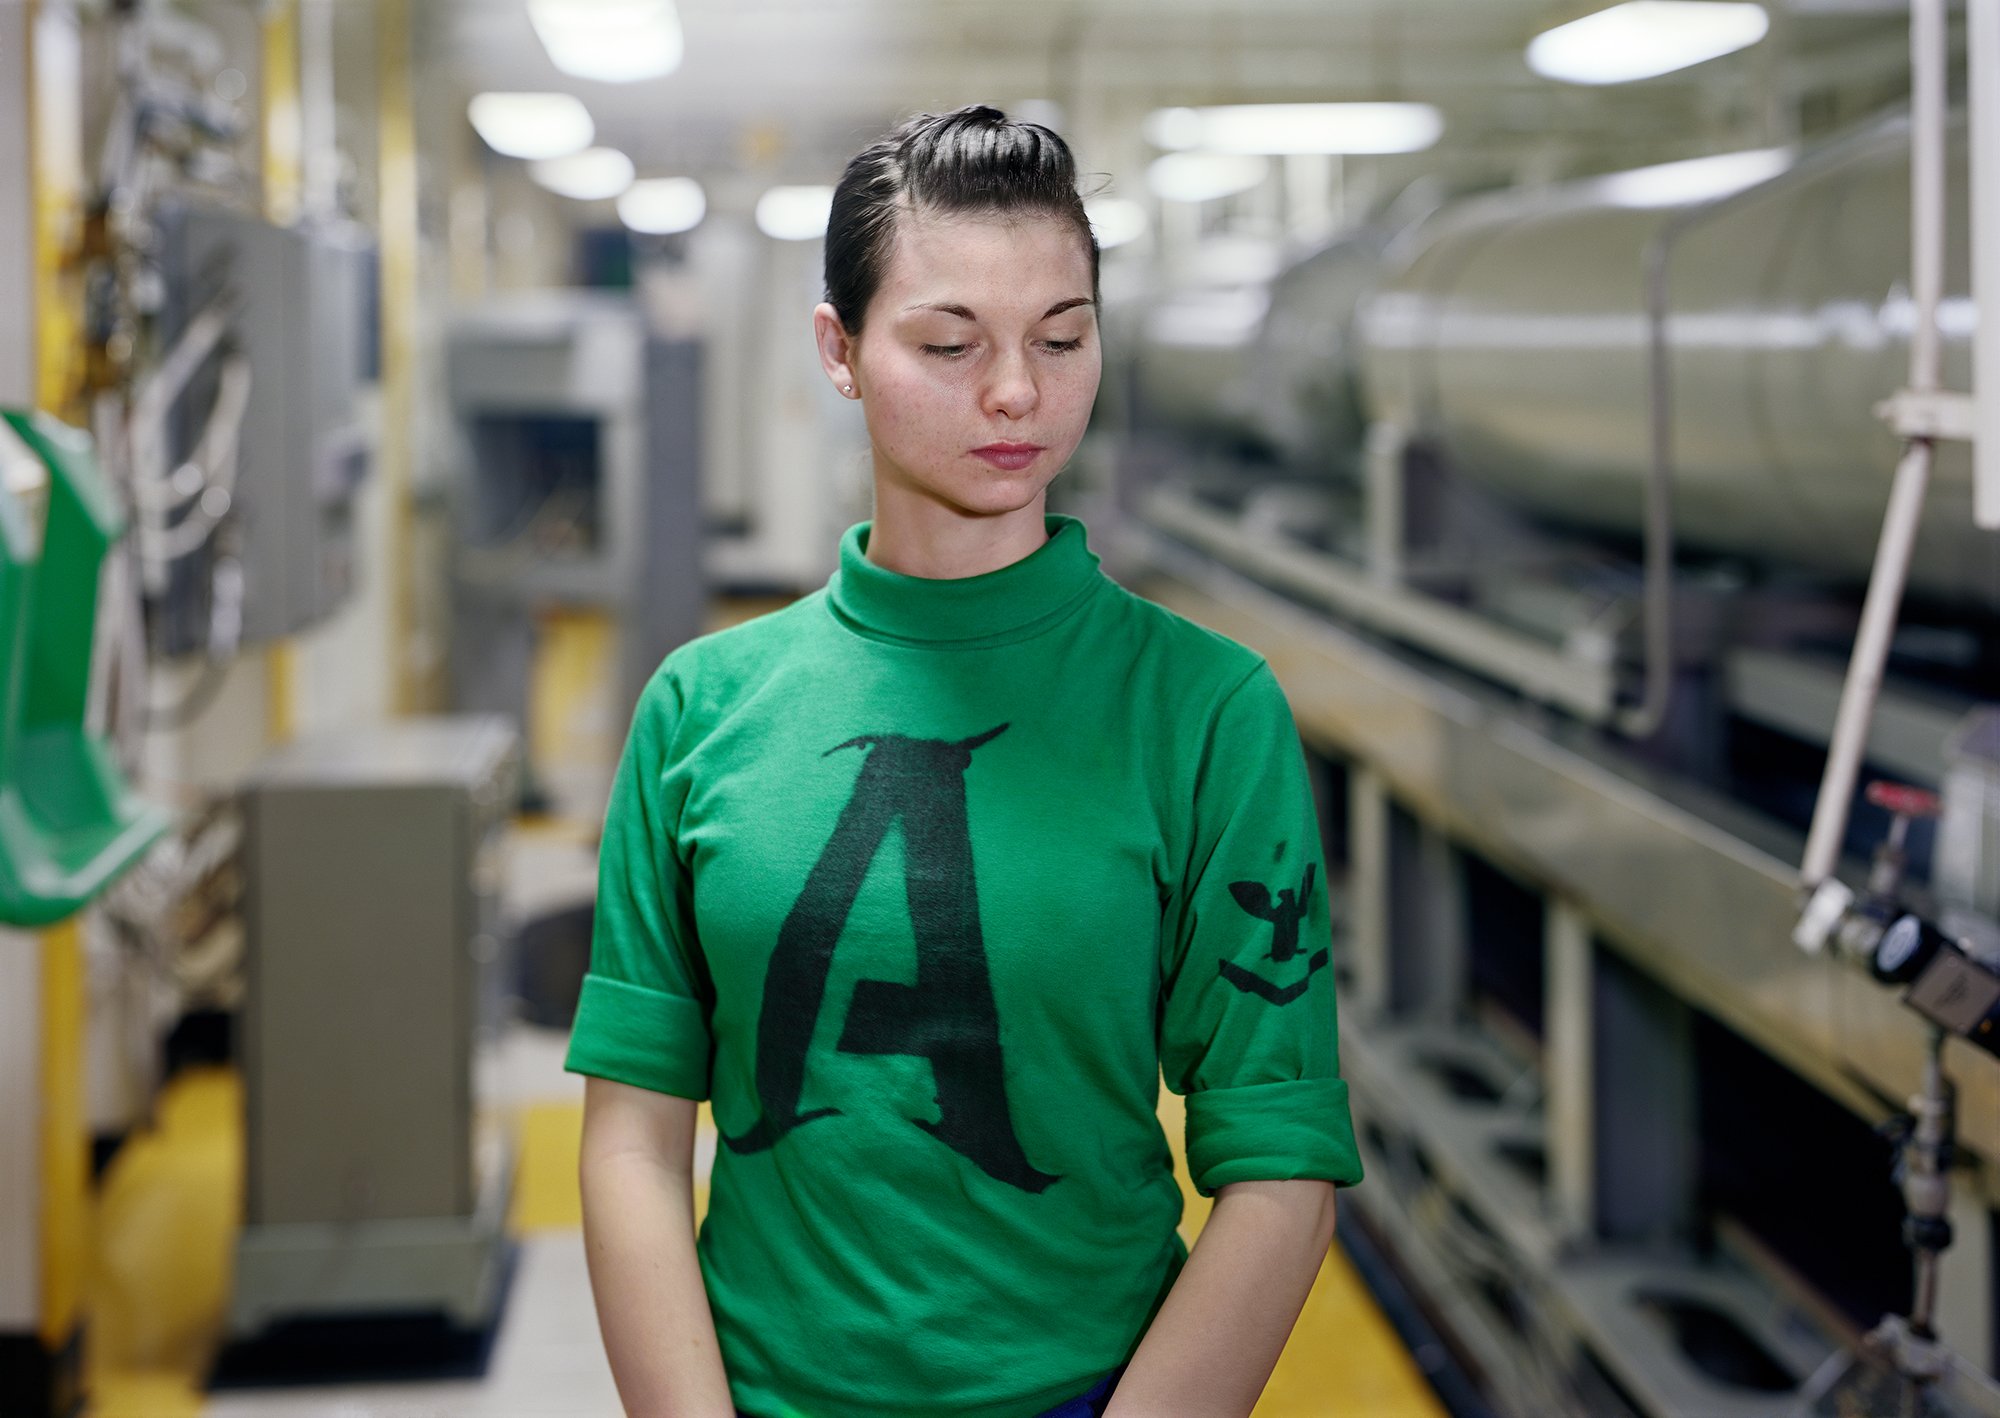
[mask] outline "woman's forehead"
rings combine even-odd
[[[984,295],[987,304],[1032,310],[1036,316],[1058,301],[1091,296],[1088,253],[1074,224],[1058,215],[1010,213],[933,214],[898,212],[896,234],[880,289],[898,312],[914,306],[956,304],[985,313],[974,295]]]

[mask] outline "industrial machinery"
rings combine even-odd
[[[351,224],[282,227],[222,207],[165,203],[158,217],[160,278],[171,298],[162,314],[162,338],[171,349],[161,376],[148,387],[133,437],[143,585],[156,607],[155,641],[162,654],[212,650],[218,613],[233,626],[236,644],[259,644],[302,629],[328,616],[354,586],[354,520],[358,493],[372,466],[374,439],[362,410],[361,389],[376,377],[373,244]],[[229,456],[211,470],[204,455],[217,438],[226,438]]]
[[[1941,84],[1920,77],[1912,108],[1815,145],[1731,154],[1534,188],[1459,194],[1415,187],[1266,280],[1167,293],[1113,316],[1105,384],[1122,437],[1109,566],[1145,593],[1263,651],[1284,681],[1325,794],[1328,858],[1338,877],[1343,1055],[1368,1170],[1341,1227],[1444,1389],[1509,1416],[2000,1412],[2000,1062],[1985,1045],[2000,986],[2000,811],[1992,718],[2000,684],[2000,539],[1975,512],[1974,406],[1966,396],[1975,336],[1968,132],[1992,121],[2000,58],[1988,52],[1982,114],[1945,116]],[[1838,804],[1828,880],[1850,880],[1811,952],[1806,835],[1817,802]],[[1881,691],[1836,734],[1836,707],[1868,685],[1871,635]],[[1907,606],[1877,557],[1909,531]],[[1929,486],[1884,502],[1921,444]],[[1843,787],[1828,758],[1845,734],[1857,766]],[[1929,346],[1928,381],[1909,374],[1914,346]]]
[[[707,591],[700,555],[699,407],[700,343],[652,335],[630,300],[602,292],[577,291],[533,296],[467,311],[454,318],[449,337],[448,379],[458,445],[453,496],[451,685],[455,707],[528,721],[537,611],[566,608],[608,613],[615,622],[618,647],[608,725],[620,734],[645,682],[668,651],[701,631]],[[602,814],[602,794],[567,806],[586,821]]]
[[[518,751],[514,727],[494,715],[411,719],[301,739],[269,756],[244,789],[249,981],[239,1034],[246,1086],[246,1217],[238,1242],[230,1330],[236,1340],[273,1340],[287,1328],[340,1319],[440,1317],[456,1331],[489,1328],[501,1299],[508,1242],[503,1230],[512,1169],[511,1145],[500,1118],[482,1105],[481,1064],[504,1018],[506,966],[499,916],[501,835],[517,793]]]
[[[198,726],[234,746],[262,742],[262,718],[230,726],[225,690],[240,650],[327,619],[355,583],[355,503],[373,457],[370,406],[375,318],[371,240],[333,194],[286,215],[262,182],[285,166],[258,134],[244,73],[278,79],[230,47],[237,16],[207,6],[54,7],[4,16],[7,126],[22,135],[8,166],[10,352],[8,400],[35,399],[60,417],[8,414],[0,440],[0,680],[0,958],[0,1128],[13,1142],[0,1173],[0,1411],[41,1413],[77,1410],[85,1317],[94,1364],[122,1359],[100,1285],[86,1282],[110,1218],[92,1205],[92,1169],[120,1164],[123,1139],[156,1124],[152,1103],[183,1007],[229,1006],[240,983],[233,902],[235,823],[182,732],[219,702],[225,713]]]

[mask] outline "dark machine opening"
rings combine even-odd
[[[1349,783],[1349,764],[1345,759],[1325,754],[1307,745],[1304,753],[1319,815],[1323,851],[1330,884],[1344,881],[1351,864],[1351,837],[1348,805]]]
[[[1699,1299],[1650,1290],[1639,1298],[1641,1307],[1671,1332],[1677,1345],[1703,1372],[1720,1383],[1767,1393],[1787,1393],[1796,1389],[1799,1380],[1752,1335],[1745,1331],[1733,1318]]]
[[[468,540],[478,547],[519,549],[524,555],[589,556],[597,552],[601,539],[603,478],[600,444],[602,421],[596,417],[556,414],[484,414],[472,422],[473,458],[480,470],[479,495],[469,513]]]
[[[1475,999],[1490,1002],[1537,1039],[1542,1037],[1545,982],[1543,899],[1473,852],[1461,849],[1471,990]]]
[[[1700,1210],[1709,1225],[1722,1216],[1733,1217],[1857,1327],[1870,1328],[1887,1312],[1907,1313],[1912,1301],[1912,1262],[1900,1236],[1905,1206],[1890,1177],[1895,1151],[1870,1125],[1710,1017],[1696,1013],[1692,1022],[1697,1088]]]

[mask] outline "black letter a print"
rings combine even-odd
[[[756,1084],[762,1115],[748,1131],[722,1139],[736,1153],[767,1150],[796,1126],[841,1111],[830,1107],[799,1113],[809,1046],[822,1007],[832,958],[867,872],[890,827],[900,819],[904,844],[905,893],[919,960],[915,985],[870,979],[859,980],[837,1047],[847,1053],[914,1055],[931,1061],[940,1121],[910,1120],[999,1180],[1036,1194],[1060,1178],[1031,1166],[1010,1120],[996,1007],[983,940],[973,866],[964,776],[975,750],[1007,729],[1005,723],[970,738],[950,742],[879,733],[854,737],[826,751],[867,750],[848,802],[784,923],[768,966],[758,1025]]]

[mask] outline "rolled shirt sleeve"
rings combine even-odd
[[[1188,855],[1179,885],[1165,901],[1162,920],[1162,988],[1159,1053],[1166,1087],[1186,1097],[1186,1156],[1193,1184],[1203,1197],[1234,1181],[1317,1177],[1345,1187],[1363,1179],[1344,1082],[1339,1075],[1335,984],[1331,964],[1331,921],[1318,816],[1294,719],[1276,674],[1262,660],[1216,707],[1195,770]]]
[[[603,828],[589,970],[582,987],[564,1067],[572,1071],[697,1100],[709,1097],[713,1056],[711,1025],[713,993],[695,936],[689,874],[672,835],[674,812],[666,775],[682,705],[681,688],[672,671],[663,666],[641,696],[613,782]]]

